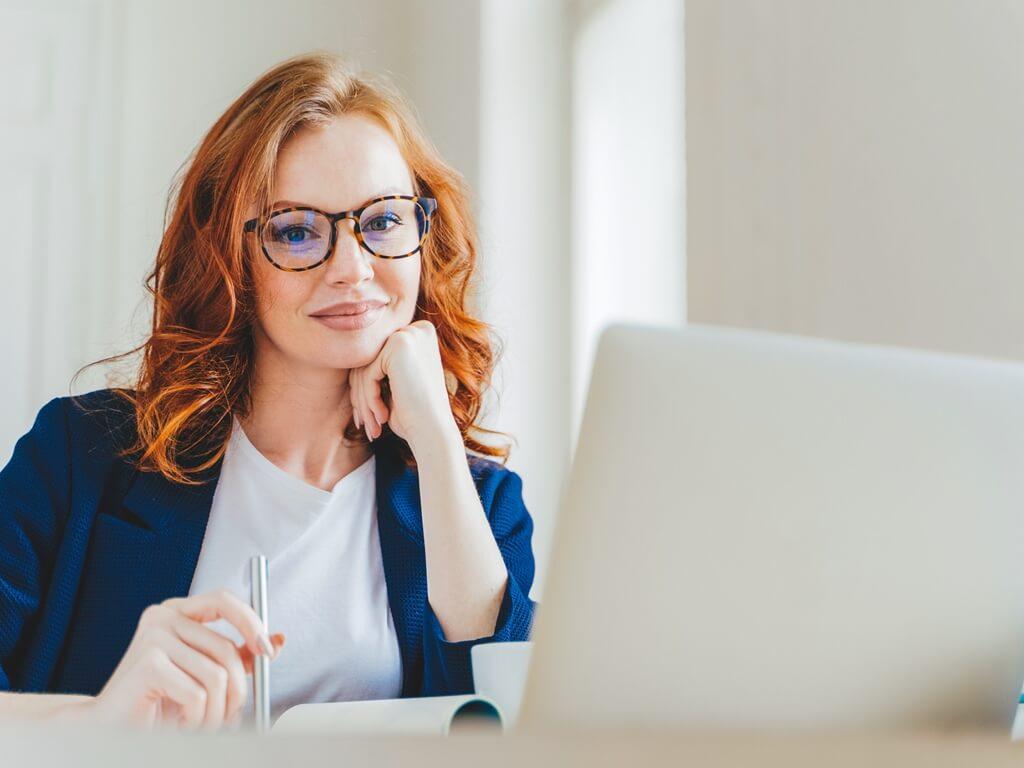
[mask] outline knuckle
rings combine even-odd
[[[220,660],[227,666],[235,662],[238,658],[238,653],[237,646],[230,640],[217,633],[213,633],[216,634],[215,643],[216,652]]]
[[[197,708],[205,708],[208,696],[206,690],[199,686],[194,686],[190,691],[188,695],[189,700],[189,704]]]
[[[214,672],[214,681],[219,690],[227,689],[229,682],[229,675],[227,670],[218,664]]]
[[[140,666],[147,675],[155,675],[163,669],[164,665],[164,651],[158,647],[154,646],[147,649],[140,660]]]
[[[203,633],[205,640],[209,642],[209,652],[216,661],[222,665],[230,658],[230,653],[234,646],[232,642],[219,633],[209,630]]]
[[[172,597],[164,600],[159,603],[154,605],[161,613],[165,611],[177,611],[182,603],[184,602],[184,599],[180,597]]]
[[[156,604],[151,604],[144,608],[144,609],[140,615],[139,626],[146,627],[154,623],[160,612],[160,606]]]
[[[226,588],[219,588],[216,593],[217,598],[222,604],[226,604],[237,607],[249,608],[250,606],[244,602],[233,592]]]
[[[144,625],[141,622],[135,633],[135,641],[138,645],[145,646],[153,646],[154,631],[152,626],[148,623]]]

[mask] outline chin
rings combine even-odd
[[[310,351],[312,356],[327,367],[345,369],[365,366],[372,362],[379,353],[387,336],[374,329],[364,329],[357,332],[351,332],[343,339],[335,337],[329,342]]]

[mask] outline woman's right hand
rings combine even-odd
[[[108,681],[93,701],[88,702],[89,719],[95,722],[138,726],[171,725],[186,729],[216,730],[226,723],[235,723],[249,696],[246,676],[252,669],[254,656],[262,654],[275,658],[285,641],[281,633],[268,638],[257,613],[226,588],[198,595],[172,598],[147,607],[143,612],[129,647]],[[203,623],[225,618],[246,641],[240,646]]]

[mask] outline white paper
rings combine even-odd
[[[291,732],[378,733],[432,734],[447,735],[455,721],[481,721],[502,728],[505,719],[500,706],[489,697],[468,694],[463,695],[351,701],[310,703],[293,706],[280,715],[272,729],[272,733]]]

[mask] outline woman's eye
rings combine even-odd
[[[379,232],[388,230],[387,224],[390,222],[397,226],[402,224],[401,219],[397,215],[391,214],[374,217],[364,229]]]
[[[316,230],[305,227],[295,226],[290,226],[277,231],[275,234],[275,239],[285,242],[287,244],[301,244],[313,239],[317,239],[319,235]]]

